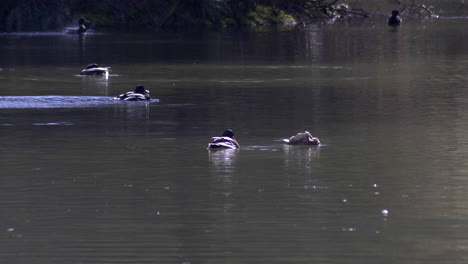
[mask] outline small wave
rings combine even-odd
[[[33,125],[40,126],[58,126],[67,125],[65,126],[73,125],[73,123],[69,121],[59,121],[57,122],[38,123],[33,123]]]
[[[468,17],[437,17],[440,19],[447,20],[451,20],[464,19],[468,19]]]
[[[117,100],[112,97],[104,96],[0,96],[0,109],[35,109],[58,108],[81,108],[98,107],[114,105],[122,102]],[[159,99],[151,99],[149,103],[155,102],[159,102]]]
[[[221,80],[217,82],[221,83],[261,83],[266,81],[263,80]]]
[[[254,145],[250,146],[242,146],[241,149],[244,150],[251,150],[268,151],[279,151],[278,146],[265,146],[257,145]]]
[[[62,32],[2,32],[1,34],[0,32],[0,36],[45,36],[60,35],[64,35],[64,33]]]

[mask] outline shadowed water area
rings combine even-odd
[[[466,263],[468,259],[468,86],[468,35],[466,19],[407,21],[400,28],[392,29],[381,23],[372,22],[311,26],[305,29],[283,28],[261,28],[246,30],[166,32],[94,32],[81,37],[57,33],[30,33],[0,34],[0,184],[0,257],[3,263],[184,263]],[[238,151],[208,152],[206,147],[212,136],[218,136],[227,128],[232,128],[241,147]],[[133,88],[140,83],[152,93],[150,102],[120,102],[112,98]],[[323,146],[285,146],[281,140],[305,130],[320,138]],[[78,75],[89,62],[112,67],[109,78]]]

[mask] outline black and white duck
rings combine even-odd
[[[80,75],[86,75],[101,76],[108,77],[109,73],[111,67],[99,67],[98,64],[94,63],[87,65],[86,68],[81,71]]]
[[[117,100],[130,101],[146,101],[151,99],[150,96],[150,92],[143,87],[145,86],[139,85],[133,90],[135,91],[130,91],[126,93],[120,95],[114,98]]]
[[[218,137],[212,137],[212,141],[208,144],[208,149],[213,149],[211,150],[220,149],[239,149],[240,147],[239,143],[234,139],[234,134],[232,130],[228,129],[223,132],[222,136]]]

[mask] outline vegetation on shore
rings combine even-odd
[[[286,23],[307,24],[312,22],[354,17],[368,17],[369,13],[362,9],[351,7],[347,2],[359,2],[355,0],[346,1],[336,0],[129,0],[125,1],[113,0],[2,0],[0,7],[0,32],[60,30],[69,25],[75,25],[79,17],[84,17],[91,20],[96,25],[105,27],[116,26],[142,26],[146,28],[157,28],[177,26],[230,26],[282,24]],[[412,12],[426,12],[432,14],[431,7],[423,5],[421,0],[386,0],[392,1],[394,5],[406,8]]]

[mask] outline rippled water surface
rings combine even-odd
[[[466,263],[468,259],[468,85],[468,33],[465,19],[408,21],[398,29],[388,29],[383,21],[313,26],[306,28],[260,28],[248,30],[157,32],[96,32],[81,37],[56,33],[0,34],[0,161],[0,256],[3,263],[357,263]],[[241,146],[239,151],[207,152],[206,147],[212,136],[218,136],[226,128],[233,129]],[[321,139],[323,146],[317,147],[284,145],[281,140],[305,129]],[[133,89],[138,83],[151,91],[152,100],[148,102],[122,102],[112,99],[116,95]],[[78,75],[89,62],[112,67],[109,78]]]

